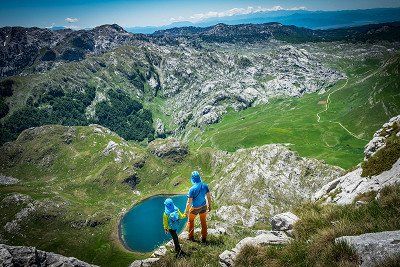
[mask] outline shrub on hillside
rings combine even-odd
[[[70,126],[77,125],[86,125],[95,122],[109,128],[117,133],[125,139],[141,141],[147,138],[152,141],[154,134],[153,121],[151,111],[144,109],[142,104],[138,101],[134,100],[121,90],[110,90],[108,93],[109,100],[100,102],[95,106],[96,114],[96,119],[92,120],[87,118],[85,113],[87,108],[93,101],[95,97],[96,91],[92,86],[83,91],[65,93],[61,88],[52,88],[37,98],[30,97],[28,105],[16,111],[5,119],[1,131],[0,142],[3,143],[14,139],[24,130],[31,127],[35,127],[47,124],[57,124]],[[0,115],[8,113],[8,107],[1,99],[0,106]]]
[[[143,105],[137,101],[129,97],[126,93],[121,90],[110,90],[108,93],[109,100],[100,102],[96,104],[96,111],[97,123],[107,127],[119,134],[123,139],[141,141],[145,139],[153,140],[154,136],[154,129],[152,125],[153,121],[151,112],[149,110],[143,109]]]

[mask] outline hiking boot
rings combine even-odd
[[[187,239],[188,241],[195,242],[195,241],[194,237],[191,237]]]
[[[186,253],[185,252],[181,250],[181,251],[178,252],[175,257],[178,258],[182,258],[186,256]]]
[[[202,238],[201,243],[206,244],[207,244],[207,240],[204,238]]]

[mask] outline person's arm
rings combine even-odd
[[[207,195],[207,206],[209,213],[211,211],[211,207],[212,203],[211,198],[211,193],[209,192],[208,191],[206,197]]]
[[[192,202],[193,198],[188,198],[186,206],[185,211],[186,216],[188,217],[191,205],[192,205]]]
[[[186,212],[182,213],[179,208],[178,210],[179,218],[182,219],[187,217]]]
[[[168,217],[164,212],[163,215],[163,226],[165,233],[168,233],[168,227],[169,229],[168,224]]]

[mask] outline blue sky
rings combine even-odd
[[[378,1],[368,0],[283,0],[279,1],[269,0],[238,0],[234,1],[222,0],[203,0],[199,1],[185,0],[91,0],[80,1],[74,0],[14,0],[8,1],[0,0],[0,26],[36,26],[40,27],[61,26],[67,26],[73,28],[85,28],[105,24],[116,23],[124,27],[134,26],[161,25],[169,24],[175,21],[197,21],[203,18],[253,12],[260,10],[305,8],[309,10],[328,10],[361,9],[381,7],[400,7],[400,0],[382,0]]]

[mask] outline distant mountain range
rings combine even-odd
[[[188,21],[175,22],[167,25],[161,26],[129,27],[125,28],[129,32],[150,34],[160,30],[164,30],[179,27],[186,27],[190,26],[201,27],[206,27],[221,23],[232,25],[243,24],[256,24],[273,22],[277,22],[286,25],[291,25],[313,29],[328,29],[363,25],[370,24],[400,21],[400,8],[379,8],[375,9],[355,10],[327,11],[290,10],[284,10],[260,12],[249,14],[206,19],[195,23]]]

